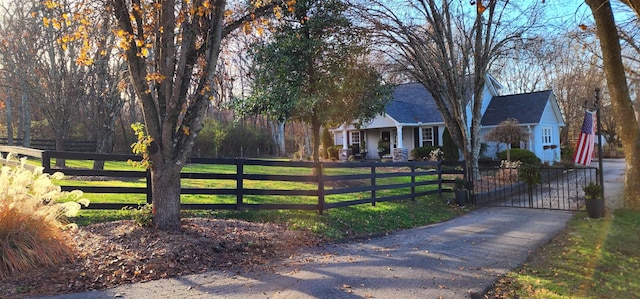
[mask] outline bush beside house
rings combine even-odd
[[[534,153],[528,150],[515,148],[510,150],[510,155],[511,161],[519,161],[525,164],[536,166],[542,165],[541,159],[537,157]],[[499,160],[507,160],[507,151],[502,151],[498,153]]]

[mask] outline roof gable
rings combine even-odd
[[[496,126],[501,122],[509,118],[514,118],[521,124],[535,124],[539,123],[552,94],[551,90],[537,92],[493,97],[484,114],[481,121],[481,126]]]
[[[398,85],[395,89],[392,99],[386,108],[386,113],[397,122],[402,124],[425,123],[442,123],[443,119],[438,109],[434,99],[430,92],[420,83],[409,83]]]

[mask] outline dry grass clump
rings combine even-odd
[[[88,200],[79,198],[83,195],[80,191],[64,192],[51,182],[51,178],[60,179],[63,175],[59,173],[53,175],[43,174],[41,168],[31,171],[25,168],[26,159],[22,158],[20,166],[16,167],[3,166],[0,171],[0,278],[24,273],[32,269],[44,266],[50,266],[73,258],[73,252],[69,241],[64,230],[75,227],[66,221],[66,217],[74,215],[81,209],[80,204],[88,205]]]
[[[519,179],[519,167],[523,164],[519,161],[510,161],[502,160],[500,167],[495,174],[494,178],[498,181],[509,184],[517,182]]]

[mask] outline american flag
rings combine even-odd
[[[574,155],[573,159],[575,163],[586,165],[590,165],[591,163],[594,147],[595,136],[594,127],[594,121],[595,113],[587,110],[585,114],[584,120],[582,126],[581,131]]]

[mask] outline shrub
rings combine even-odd
[[[262,157],[274,154],[275,150],[275,145],[273,140],[269,133],[263,130],[250,126],[245,126],[241,124],[235,124],[237,125],[227,126],[223,129],[225,133],[224,138],[220,143],[220,147],[218,149],[218,157]]]
[[[196,138],[193,150],[192,151],[193,154],[199,157],[217,157],[220,147],[223,146],[223,142],[226,136],[226,132],[223,124],[216,120],[212,118],[206,118],[204,122],[204,126]]]
[[[585,198],[590,199],[601,199],[602,186],[599,185],[594,183],[595,182],[590,182],[589,184],[583,187],[583,190],[585,194]]]
[[[448,129],[449,128],[445,128],[445,129],[442,136],[442,144],[443,144],[441,149],[444,153],[444,159],[448,161],[457,161],[460,159],[460,155],[458,147],[457,147],[452,138]]]
[[[540,166],[542,164],[540,159],[532,152],[528,150],[515,148],[510,150],[510,156],[512,161],[519,161],[525,164],[536,166]],[[507,153],[506,151],[502,151],[498,153],[498,157],[502,160],[506,160]]]
[[[513,183],[517,181],[519,177],[519,169],[522,164],[520,161],[512,161],[502,160],[499,168],[496,172],[494,176],[497,181],[500,181],[508,184]]]
[[[321,136],[321,145],[323,149],[326,149],[332,146],[334,146],[334,142],[332,137],[326,125],[323,129]],[[326,150],[320,152],[322,158],[326,159],[329,158]]]
[[[436,150],[439,150],[439,147],[435,146],[427,146],[423,147],[419,147],[415,148],[411,151],[411,154],[414,160],[422,161],[426,161],[430,160],[432,152]]]
[[[88,200],[79,198],[83,195],[80,191],[62,192],[60,187],[53,184],[50,179],[60,179],[64,176],[60,172],[53,175],[43,174],[41,167],[33,171],[25,169],[26,159],[22,158],[20,166],[14,168],[6,166],[1,167],[0,175],[0,279],[12,275],[19,275],[42,266],[50,266],[73,259],[73,251],[68,241],[68,237],[64,230],[75,226],[67,222],[67,218],[75,215],[80,209],[80,204],[88,205]]]
[[[152,205],[146,203],[144,204],[139,204],[137,208],[129,207],[123,207],[122,210],[130,212],[130,216],[133,221],[138,225],[142,227],[148,227],[152,226],[153,222]]]
[[[574,154],[575,150],[573,146],[569,145],[566,145],[561,147],[561,160],[564,161],[572,161],[573,159]]]
[[[338,159],[339,157],[339,150],[343,147],[340,145],[336,145],[338,146],[331,146],[327,148],[327,154],[329,159]]]
[[[529,187],[533,187],[533,186],[542,182],[540,168],[534,165],[528,164],[524,164],[518,169],[519,175],[519,179],[525,182]]]

